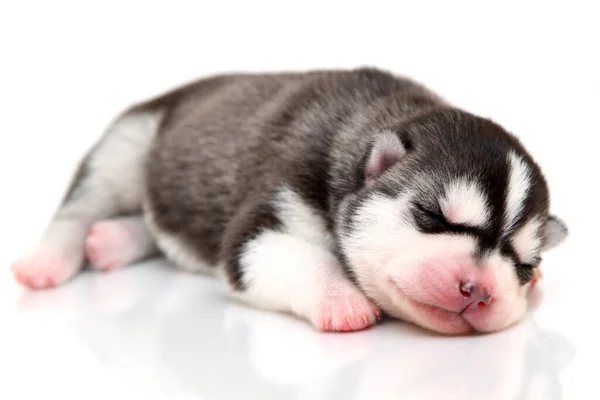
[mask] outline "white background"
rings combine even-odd
[[[600,266],[596,255],[598,216],[597,186],[599,169],[597,138],[600,131],[600,45],[599,12],[592,1],[536,2],[447,2],[328,2],[134,1],[73,2],[61,1],[0,2],[0,222],[0,265],[7,266],[36,240],[55,207],[79,157],[96,140],[107,123],[127,105],[203,75],[228,71],[276,71],[373,65],[418,79],[458,106],[494,119],[521,138],[545,171],[551,188],[553,210],[567,222],[572,233],[567,243],[547,256],[544,268],[544,300],[534,314],[537,325],[563,336],[574,352],[559,373],[563,398],[594,398],[586,391],[595,390],[600,332],[596,326],[600,304],[598,289]],[[58,308],[46,307],[48,319],[24,314],[19,304],[28,299],[39,301],[13,283],[6,267],[0,272],[0,316],[6,323],[0,335],[0,399],[38,398],[44,392],[52,398],[75,398],[101,382],[102,373],[124,374],[123,383],[112,383],[114,399],[139,386],[126,372],[115,372],[109,361],[97,358],[98,349],[78,342],[77,330],[65,322],[64,308],[76,304],[86,311],[87,298],[75,289],[59,299]],[[391,360],[381,368],[401,376],[414,364]],[[490,355],[480,350],[463,354],[472,369]],[[332,397],[296,394],[297,398],[333,398],[343,390],[343,380],[325,391]],[[131,355],[128,373],[151,361]],[[110,349],[115,341],[100,335],[95,340]],[[455,350],[436,341],[440,357]],[[358,398],[370,390],[367,382],[363,388],[349,390]],[[139,281],[159,279],[138,269]],[[491,395],[495,389],[485,385],[474,393]],[[389,337],[381,333],[392,346],[403,337]],[[464,372],[464,385],[471,385],[468,367]],[[512,338],[506,333],[501,342],[510,347]],[[515,360],[509,369],[528,367]],[[427,380],[417,385],[444,387]],[[209,289],[211,284],[201,279],[197,284]],[[169,397],[158,389],[156,398]],[[145,332],[128,333],[132,339]],[[513,381],[526,374],[513,373]],[[148,305],[145,312],[152,313],[154,305]],[[479,398],[460,394],[455,398]],[[155,380],[168,379],[160,373]],[[289,376],[301,376],[296,369]],[[232,384],[222,376],[224,386]]]

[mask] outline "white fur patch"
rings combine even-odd
[[[319,215],[308,205],[304,202],[300,196],[288,187],[283,187],[277,194],[275,206],[278,212],[278,217],[283,223],[285,232],[295,237],[300,238],[314,245],[323,247],[327,249],[332,249],[334,245],[334,238],[328,230],[324,219]]]
[[[513,226],[523,209],[525,200],[531,188],[531,173],[530,169],[526,164],[522,157],[518,156],[515,152],[509,152],[509,174],[508,191],[506,201],[505,226],[505,230],[510,230]]]
[[[111,216],[118,212],[125,212],[132,211],[139,207],[142,195],[144,176],[144,163],[163,113],[151,112],[132,112],[117,119],[109,128],[90,157],[87,161],[88,174],[74,191],[71,201],[67,202],[59,212],[59,216]]]
[[[372,304],[346,277],[338,260],[332,253],[320,246],[314,245],[302,239],[284,233],[267,230],[254,239],[245,244],[240,261],[245,290],[231,292],[233,297],[250,304],[264,309],[287,312],[291,312],[310,321],[318,330],[348,330],[361,329],[376,322],[376,313]]]
[[[357,261],[364,260],[374,261],[373,258],[383,261],[380,257],[393,250],[403,238],[406,228],[410,226],[410,220],[408,215],[410,196],[407,194],[396,199],[381,195],[373,195],[363,203],[354,218],[354,231],[352,236],[345,238],[342,243],[347,253],[357,256]]]
[[[534,256],[539,250],[541,246],[541,240],[540,233],[541,221],[537,218],[535,218],[530,220],[517,231],[512,238],[512,242],[514,249],[518,256],[521,262],[531,262]]]
[[[468,181],[463,179],[454,181],[447,186],[445,195],[439,202],[445,217],[450,223],[467,225],[477,227],[484,227],[489,223],[490,213],[486,198],[483,191],[478,187],[477,183]]]
[[[340,267],[334,256],[327,250],[286,234],[270,231],[266,231],[245,245],[240,261],[243,272],[243,281],[247,289],[237,296],[262,308],[279,311],[291,311],[300,315],[307,316],[315,301],[319,297],[328,274],[333,272]]]
[[[261,233],[254,239],[244,245],[240,259],[240,265],[243,272],[242,277],[245,288],[242,292],[235,291],[230,294],[239,300],[264,309],[288,312],[310,319],[314,323],[315,312],[323,301],[328,301],[327,293],[358,293],[344,274],[338,260],[331,251],[334,244],[332,235],[328,232],[324,219],[302,200],[299,195],[287,187],[282,187],[274,200],[279,219],[283,222],[283,232],[268,230]]]
[[[416,232],[410,220],[409,206],[412,195],[408,193],[396,199],[381,195],[374,194],[361,205],[354,218],[354,229],[350,236],[344,236],[341,242],[344,252],[355,268],[355,272],[362,288],[367,291],[371,288],[376,291],[379,286],[377,280],[381,275],[381,270],[391,257],[398,250],[408,237]]]

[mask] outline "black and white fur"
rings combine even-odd
[[[558,245],[566,235],[565,225],[549,214],[549,193],[542,171],[518,140],[495,123],[455,108],[419,84],[376,69],[279,74],[230,74],[201,80],[130,109],[117,118],[82,163],[69,192],[36,249],[12,266],[18,280],[31,288],[51,287],[71,279],[88,261],[101,271],[116,268],[162,252],[183,270],[212,273],[223,278],[234,297],[260,308],[294,313],[323,330],[358,330],[374,324],[381,311],[439,332],[496,331],[515,323],[525,312],[526,294],[539,265],[542,251]]]

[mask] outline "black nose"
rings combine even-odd
[[[492,299],[491,295],[488,294],[487,291],[478,287],[475,282],[470,281],[468,282],[461,282],[460,287],[460,291],[463,297],[466,301],[468,305],[464,309],[476,309],[481,306],[489,305],[491,303]]]

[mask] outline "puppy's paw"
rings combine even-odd
[[[78,271],[80,266],[74,259],[74,257],[70,257],[64,252],[58,249],[39,249],[15,262],[11,267],[15,277],[18,282],[27,287],[34,289],[38,289],[51,288],[67,281]]]
[[[374,325],[382,314],[377,306],[357,289],[352,287],[342,288],[333,287],[326,290],[317,306],[316,306],[311,319],[312,324],[321,331],[330,332],[338,332],[359,331]]]
[[[122,224],[118,222],[108,221],[102,221],[94,224],[91,229],[86,240],[85,249],[86,257],[94,268],[101,271],[110,271],[127,265],[131,259],[132,249],[135,245],[132,233]]]

